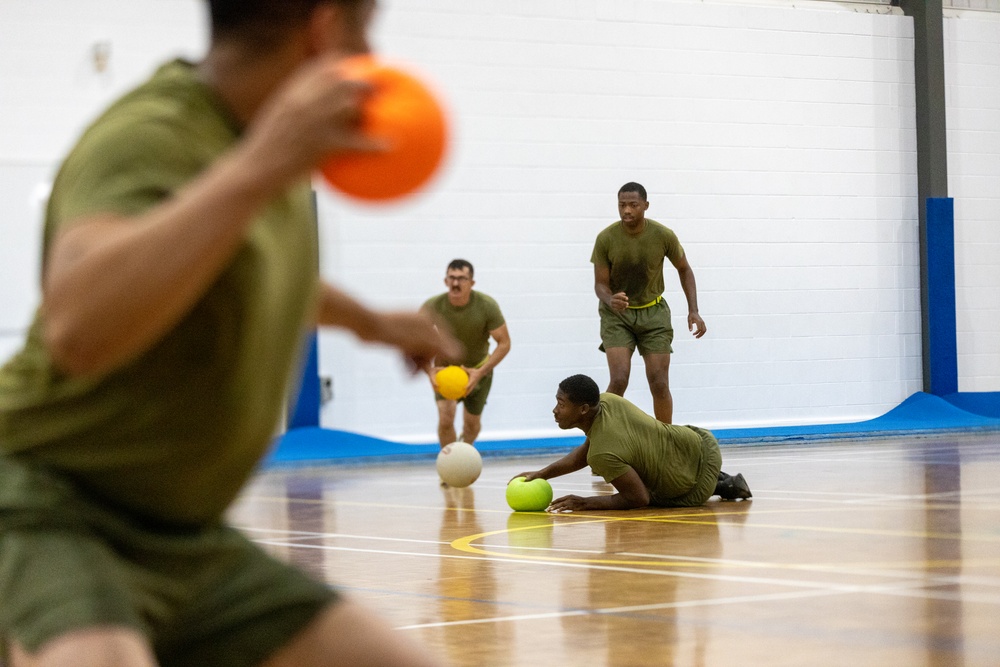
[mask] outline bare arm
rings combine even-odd
[[[687,319],[689,330],[693,332],[695,338],[700,338],[706,333],[707,328],[699,313],[698,307],[696,281],[693,270],[688,261],[685,254],[676,262],[672,262],[678,273],[681,287],[685,295],[688,307],[688,315]]]
[[[322,284],[317,318],[319,325],[339,327],[353,332],[363,341],[381,343],[398,348],[408,359],[413,370],[427,368],[432,358],[438,355],[453,356],[461,353],[461,346],[452,336],[438,330],[431,315],[425,311],[410,312],[406,311],[392,312],[374,311],[341,290],[327,284]]]
[[[595,280],[595,292],[600,301],[613,310],[617,312],[624,311],[628,305],[628,297],[624,292],[612,293],[610,285],[610,267],[594,264]]]
[[[617,493],[610,495],[583,497],[572,495],[562,497],[553,501],[548,509],[554,512],[580,510],[619,510],[640,508],[648,506],[650,501],[650,494],[635,469],[629,468],[629,471],[610,482],[616,489]]]
[[[474,389],[478,382],[496,367],[510,351],[511,342],[507,326],[505,323],[489,333],[495,341],[496,345],[483,365],[477,368],[472,368],[466,369],[469,375],[469,382],[466,388],[466,395]]]
[[[484,375],[490,371],[500,363],[510,351],[511,347],[511,341],[507,325],[504,324],[489,333],[496,343],[496,346],[485,363],[479,369]]]
[[[54,363],[69,374],[100,374],[121,366],[149,349],[185,316],[232,259],[256,213],[283,188],[304,177],[323,157],[344,149],[373,150],[379,148],[356,131],[360,100],[366,89],[363,84],[343,80],[328,60],[323,59],[305,67],[259,111],[242,140],[195,179],[148,212],[129,218],[110,213],[68,221],[55,236],[44,263],[43,288],[44,337]]]
[[[563,457],[552,463],[539,471],[527,472],[516,475],[514,477],[525,477],[526,481],[538,478],[546,479],[550,479],[568,474],[583,469],[587,464],[587,456],[590,444],[588,438],[584,443],[574,449]]]

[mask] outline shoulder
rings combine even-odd
[[[676,234],[672,229],[661,223],[655,220],[647,218],[646,220],[650,231],[652,231],[658,235],[676,239],[677,238]]]
[[[607,239],[613,236],[621,230],[620,220],[609,225],[600,231],[597,236],[597,240],[602,240]]]
[[[478,308],[491,316],[501,316],[501,310],[497,301],[492,297],[484,293],[473,290],[472,294],[472,298]]]
[[[197,79],[192,64],[176,59],[160,67],[151,78],[114,102],[87,132],[92,138],[121,135],[128,139],[143,138],[150,142],[159,137],[174,137],[185,134],[196,135],[203,140],[208,140],[213,134],[224,143],[236,139],[239,130],[213,92]],[[185,147],[174,145],[174,151]]]
[[[628,400],[616,394],[608,392],[600,393],[599,404],[602,410],[610,409],[615,410],[626,404],[630,404]]]
[[[497,301],[492,297],[485,293],[473,289],[472,294],[472,298],[485,305],[489,306],[498,307]]]
[[[194,77],[192,65],[175,61],[160,68],[149,80],[117,100],[87,128],[62,165],[53,192],[56,215],[69,217],[100,211],[110,211],[126,214],[139,212],[153,202],[167,196],[201,171],[238,138],[238,131],[211,92]]]

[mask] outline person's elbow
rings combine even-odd
[[[42,330],[42,341],[52,364],[61,372],[71,376],[82,376],[94,373],[100,365],[98,357],[92,346],[87,344],[83,339],[72,327],[68,326],[58,321],[46,321]]]
[[[637,489],[631,489],[626,492],[619,492],[620,502],[623,509],[638,509],[648,507],[651,501],[651,496],[648,490],[644,486]]]
[[[630,509],[635,509],[649,507],[651,498],[648,492],[646,492],[640,495],[634,496],[631,499]]]
[[[102,345],[99,339],[93,333],[88,331],[71,312],[56,312],[46,309],[43,313],[41,336],[46,352],[53,366],[59,371],[69,376],[75,377],[96,375],[106,371],[113,364],[108,345]]]

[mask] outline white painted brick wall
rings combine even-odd
[[[676,229],[695,269],[708,337],[694,342],[686,333],[684,302],[675,273],[668,268],[667,282],[677,335],[672,370],[676,420],[712,426],[845,420],[879,415],[920,387],[920,351],[912,49],[910,20],[897,15],[859,14],[831,5],[805,11],[788,7],[636,0],[627,4],[546,2],[492,5],[488,12],[470,5],[395,0],[379,26],[378,41],[385,50],[415,62],[441,84],[455,111],[458,138],[446,174],[432,191],[395,212],[362,210],[323,194],[323,226],[339,243],[326,246],[325,271],[388,305],[415,304],[440,290],[445,264],[458,255],[476,263],[480,289],[497,297],[509,320],[514,349],[498,370],[483,426],[488,434],[552,430],[550,410],[557,381],[574,372],[588,372],[604,385],[608,375],[599,342],[590,253],[596,233],[616,218],[615,191],[627,180],[639,180],[650,190],[650,216]],[[401,375],[398,365],[386,369],[384,355],[335,338],[323,342],[350,366],[323,362],[335,378],[338,398],[323,416],[328,425],[403,438],[430,439],[436,415],[424,380],[382,383],[385,373]],[[393,417],[373,425],[362,418],[364,385],[380,384]],[[629,398],[651,409],[641,362],[636,356]],[[370,260],[376,245],[383,263]]]
[[[675,273],[668,269],[667,288],[678,332],[671,372],[677,420],[711,427],[848,420],[878,415],[921,387],[911,21],[897,14],[860,13],[837,3],[738,3],[667,0],[508,0],[499,4],[455,0],[382,0],[374,38],[381,51],[412,64],[438,83],[453,112],[455,137],[447,166],[430,191],[401,205],[372,209],[347,203],[319,183],[324,274],[383,307],[414,307],[441,290],[446,262],[463,256],[476,264],[478,288],[498,298],[509,323],[514,349],[498,370],[484,422],[484,437],[554,432],[550,412],[556,383],[570,373],[587,372],[604,385],[608,375],[599,342],[590,253],[596,233],[616,218],[615,190],[627,180],[640,180],[650,191],[650,216],[676,229],[695,269],[709,335],[697,342],[686,335],[684,304]],[[0,63],[0,102],[6,129],[0,136],[0,235],[17,241],[4,247],[0,347],[7,349],[30,311],[37,270],[30,193],[84,125],[109,99],[147,74],[157,62],[178,53],[197,55],[206,37],[198,0],[0,1]],[[997,389],[995,292],[997,235],[997,42],[992,15],[981,12],[946,22],[952,183],[959,222],[959,333],[963,389]],[[425,379],[410,379],[393,353],[358,345],[348,334],[322,335],[322,371],[333,376],[336,399],[323,413],[325,425],[400,439],[432,441],[436,415]],[[112,42],[112,68],[101,76],[89,69],[89,49],[97,39]],[[652,408],[638,357],[628,396],[640,405]]]
[[[0,0],[0,105],[0,240],[0,357],[5,358],[16,349],[38,301],[38,248],[41,232],[41,195],[54,174],[58,161],[85,126],[113,99],[149,74],[158,61],[179,55],[197,57],[203,50],[206,32],[200,0],[89,0],[77,3],[71,0]],[[91,52],[96,41],[110,44],[110,58],[105,72],[95,71]]]
[[[980,14],[980,21],[954,19],[945,21],[945,51],[947,98],[949,194],[955,198],[957,323],[960,391],[1000,391],[1000,224],[1000,66],[1000,15]]]

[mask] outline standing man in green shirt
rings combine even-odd
[[[717,441],[711,432],[697,427],[666,424],[645,413],[626,399],[611,393],[600,393],[597,384],[586,375],[573,375],[560,383],[553,412],[557,424],[563,429],[580,428],[587,436],[584,443],[565,456],[541,470],[521,474],[529,481],[535,478],[549,479],[577,471],[588,465],[616,489],[616,494],[587,497],[572,495],[561,497],[551,503],[549,511],[634,509],[648,506],[667,507],[688,507],[702,505],[715,494],[726,500],[750,499],[752,495],[742,474],[731,476],[721,471],[722,457]]]
[[[607,391],[623,397],[628,385],[632,355],[637,346],[643,358],[656,418],[669,424],[673,417],[673,401],[669,386],[669,367],[672,350],[673,331],[669,306],[663,298],[664,286],[663,272],[664,258],[668,259],[677,271],[688,306],[687,326],[697,339],[708,330],[698,311],[697,292],[694,273],[675,232],[644,216],[649,204],[645,187],[629,181],[618,192],[619,220],[601,232],[597,237],[591,259],[595,274],[595,291],[599,301],[602,349],[606,354],[610,375]]]
[[[208,53],[201,62],[171,61],[115,103],[86,130],[59,170],[46,211],[42,268],[42,300],[23,347],[0,371],[0,655],[7,667],[331,666],[368,664],[429,667],[437,661],[354,601],[267,554],[224,520],[225,513],[270,447],[307,333],[317,324],[344,327],[363,340],[396,347],[419,369],[435,356],[457,354],[458,343],[439,333],[426,313],[374,311],[319,279],[310,174],[318,163],[337,153],[384,149],[357,130],[368,85],[344,78],[338,65],[345,56],[365,53],[374,0],[208,0],[212,31]]]
[[[473,264],[463,259],[455,259],[448,265],[445,278],[446,292],[429,299],[423,304],[422,310],[435,316],[464,347],[464,356],[440,357],[426,369],[434,389],[439,418],[437,431],[441,448],[456,441],[455,419],[458,401],[464,404],[462,433],[459,440],[472,445],[481,431],[481,418],[492,384],[493,370],[510,351],[511,343],[506,323],[498,305],[492,297],[472,289],[475,284]],[[457,401],[446,399],[437,392],[435,374],[446,365],[460,365],[468,374],[469,378],[464,397]],[[493,352],[488,351],[490,337],[496,342]]]

